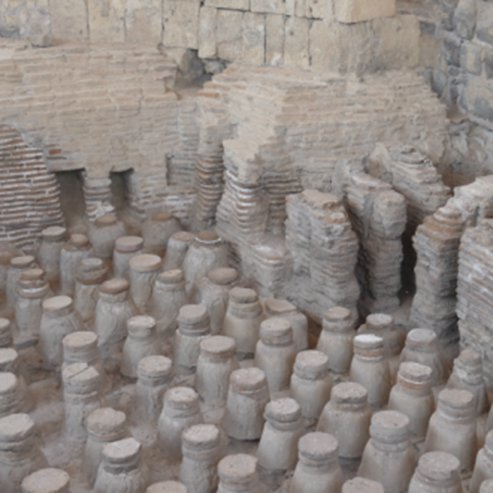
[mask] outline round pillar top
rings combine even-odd
[[[199,397],[196,391],[189,387],[184,387],[180,386],[178,387],[174,387],[168,390],[164,396],[164,400],[167,405],[175,409],[182,410],[199,409]]]
[[[35,424],[31,417],[27,414],[21,413],[14,413],[0,419],[0,443],[15,442],[31,436],[35,429]]]
[[[406,339],[405,345],[410,348],[426,348],[432,345],[437,341],[437,337],[434,331],[430,329],[422,328],[415,328],[408,332]]]
[[[84,234],[75,233],[70,235],[69,240],[69,241],[73,246],[81,248],[86,246],[89,245],[89,241],[88,237]]]
[[[207,337],[200,342],[200,352],[203,353],[215,356],[231,357],[235,354],[236,348],[236,344],[234,339],[226,336],[217,335],[215,336]]]
[[[18,268],[25,269],[32,266],[35,262],[35,258],[31,255],[21,255],[23,256],[18,256],[12,257],[10,261],[10,265],[15,268]]]
[[[286,318],[278,317],[270,317],[261,322],[260,327],[260,338],[263,343],[275,345],[280,344],[290,344],[293,340],[293,330],[290,322]]]
[[[172,363],[171,359],[161,355],[153,355],[151,356],[147,356],[141,359],[138,364],[137,371],[139,377],[150,378],[154,378],[158,379],[165,378],[171,375],[172,371]]]
[[[115,249],[120,252],[125,253],[130,253],[138,251],[142,248],[143,244],[143,238],[136,236],[122,236],[115,241]]]
[[[225,457],[218,463],[218,474],[221,481],[234,484],[243,483],[249,484],[257,478],[257,459],[255,456],[247,454],[233,454]]]
[[[164,284],[174,284],[181,283],[184,279],[184,275],[182,269],[172,269],[163,272],[158,275],[157,281]]]
[[[292,303],[285,299],[277,298],[268,298],[265,302],[265,306],[268,312],[274,315],[278,315],[290,313],[296,311],[296,306],[292,304]]]
[[[398,374],[399,378],[403,379],[412,383],[431,384],[432,380],[432,376],[433,372],[431,368],[425,365],[413,362],[402,362],[399,367]]]
[[[353,382],[343,382],[336,385],[332,388],[331,399],[340,404],[366,404],[368,397],[368,392],[365,387],[360,384]]]
[[[377,331],[385,330],[391,328],[393,325],[393,316],[383,313],[374,313],[368,315],[366,319],[366,323],[368,331],[371,332],[374,330]]]
[[[135,271],[144,273],[149,272],[153,272],[159,270],[161,266],[162,260],[158,255],[150,254],[140,254],[132,257],[129,262],[130,269]]]
[[[379,411],[372,416],[370,428],[370,436],[377,441],[387,443],[398,443],[408,439],[409,437],[409,430],[410,420],[406,415],[398,411],[385,410],[387,411]]]
[[[421,456],[418,462],[418,471],[427,479],[437,483],[444,482],[446,483],[455,478],[459,481],[460,467],[460,461],[452,454],[440,451],[434,451],[425,453]]]
[[[198,424],[190,427],[185,430],[182,435],[182,439],[183,447],[195,450],[204,450],[216,448],[220,442],[220,433],[218,428],[212,424]]]
[[[103,457],[108,461],[115,464],[127,462],[138,458],[140,454],[142,446],[139,442],[132,437],[127,438],[106,444],[103,448]]]
[[[230,300],[236,303],[254,303],[258,301],[258,296],[255,290],[249,288],[235,287],[230,290],[229,295]]]
[[[379,349],[384,347],[384,342],[382,338],[374,334],[360,334],[355,336],[353,340],[353,344],[355,349],[368,350]]]
[[[146,489],[146,493],[187,493],[187,489],[184,484],[176,481],[165,481],[163,482],[156,483],[150,486]]]
[[[37,471],[24,478],[21,485],[22,493],[67,493],[70,485],[70,476],[63,470],[55,468],[46,468]]]
[[[295,360],[294,368],[294,372],[299,376],[310,379],[315,379],[327,375],[328,371],[328,356],[323,352],[316,350],[305,350],[298,353]]]
[[[155,222],[166,222],[171,220],[175,218],[173,216],[170,212],[162,210],[164,211],[157,211],[152,213],[151,216],[151,220]]]
[[[263,389],[267,386],[267,381],[265,373],[257,367],[250,367],[248,368],[241,368],[232,372],[230,376],[230,384],[232,388],[241,393]]]
[[[382,484],[378,482],[365,478],[360,477],[356,477],[349,480],[344,483],[342,489],[342,493],[384,493],[384,488]]]
[[[118,219],[116,215],[113,213],[108,213],[96,218],[95,222],[96,226],[102,226],[100,227],[109,226],[116,224]]]
[[[69,310],[73,305],[73,301],[71,297],[64,295],[59,295],[61,296],[56,296],[48,298],[43,301],[43,311],[48,313],[55,314]]]
[[[64,239],[65,236],[67,231],[66,228],[58,226],[51,226],[46,228],[41,231],[41,234],[43,238],[48,240],[55,241]]]
[[[12,392],[16,389],[17,385],[17,378],[15,374],[11,372],[0,372],[0,394],[7,394]]]
[[[102,408],[99,408],[90,413],[86,421],[86,427],[89,433],[103,439],[107,438],[109,440],[116,436],[118,436],[124,431],[126,424],[126,414],[122,412],[109,407]]]
[[[89,347],[96,346],[98,341],[98,337],[96,333],[91,331],[77,331],[69,334],[64,337],[62,343],[64,348],[68,347],[72,349],[80,349]]]
[[[212,283],[223,286],[229,285],[238,280],[239,274],[237,270],[233,268],[225,267],[220,267],[212,270],[208,272],[207,276]]]
[[[304,435],[298,442],[298,449],[300,457],[302,457],[316,461],[329,461],[337,459],[338,455],[338,441],[334,436],[328,433],[320,432],[312,432]]]
[[[265,413],[266,419],[284,423],[285,422],[291,422],[296,421],[301,418],[301,408],[297,401],[291,398],[281,398],[270,401],[266,406]]]
[[[122,278],[112,278],[102,283],[100,288],[101,292],[108,294],[112,294],[114,295],[122,293],[128,291],[129,287],[129,284],[127,280]]]

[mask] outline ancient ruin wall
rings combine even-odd
[[[18,131],[10,126],[0,125],[0,242],[8,241],[23,249],[32,250],[37,244],[37,240],[42,229],[49,226],[64,224],[60,203],[58,184],[54,174],[49,172],[41,150],[29,145]]]

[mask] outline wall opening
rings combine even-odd
[[[83,189],[83,172],[82,168],[77,170],[63,171],[59,171],[55,173],[57,179],[60,187],[60,198],[62,213],[63,213],[66,226],[71,229],[76,228],[79,223],[85,218],[85,203]]]

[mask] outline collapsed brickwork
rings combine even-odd
[[[54,175],[49,172],[41,150],[29,145],[17,130],[6,125],[0,125],[0,242],[11,242],[19,248],[27,250],[33,250],[37,243],[41,230],[49,226],[59,225],[63,224],[63,217],[60,204],[58,183]]]
[[[476,226],[466,229],[461,239],[459,252],[457,292],[457,313],[459,320],[459,328],[461,339],[461,345],[472,348],[481,353],[490,346],[492,335],[493,306],[491,302],[493,298],[493,219],[480,220]]]
[[[467,226],[474,225],[481,218],[490,217],[493,211],[493,176],[479,177],[472,184],[454,189],[454,196],[442,207],[429,217],[418,227],[413,240],[417,256],[415,272],[416,278],[416,293],[414,297],[411,312],[411,321],[417,327],[428,327],[434,330],[444,342],[456,341],[459,335],[457,331],[456,298],[457,280],[459,260],[459,249],[462,236]]]

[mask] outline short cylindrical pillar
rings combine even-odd
[[[385,493],[406,493],[416,465],[416,458],[409,439],[409,417],[397,411],[380,411],[373,415],[370,428],[370,439],[366,445],[358,471],[358,475],[381,482],[384,487]]]
[[[322,326],[322,330],[317,345],[317,349],[328,356],[329,369],[334,373],[343,374],[348,372],[353,354],[353,339],[355,334],[353,317],[350,310],[344,307],[336,306],[329,309],[324,315]]]
[[[98,468],[101,461],[103,448],[108,443],[114,442],[123,439],[127,433],[127,421],[125,413],[116,410],[112,408],[105,407],[96,409],[89,414],[86,420],[87,441],[86,441],[83,459],[83,470],[87,481],[90,487],[92,487],[96,478]]]
[[[217,493],[257,493],[259,487],[257,469],[257,460],[254,456],[246,454],[227,455],[219,462],[218,466],[219,484]]]
[[[176,233],[172,234],[168,241],[166,253],[163,265],[163,271],[175,269],[181,269],[183,264],[184,259],[195,236],[193,233],[185,231],[177,231]]]
[[[354,355],[351,363],[349,376],[351,380],[364,386],[368,392],[368,402],[373,408],[378,409],[384,406],[387,402],[390,389],[390,373],[388,363],[385,357],[383,339],[372,334],[362,334],[356,336],[353,341],[353,345]]]
[[[266,376],[263,371],[254,367],[234,370],[230,377],[224,424],[225,432],[231,437],[240,440],[255,440],[260,438],[264,424],[264,419],[263,415],[264,409],[269,400],[269,395]]]
[[[100,375],[95,368],[84,363],[73,363],[65,368],[62,373],[63,385],[64,417],[64,426],[66,438],[76,442],[83,442],[86,438],[85,420],[90,413],[100,406],[100,398],[99,393],[101,380]]]
[[[162,264],[162,260],[159,256],[151,254],[141,254],[132,257],[129,262],[130,294],[133,300],[138,309],[144,312],[147,308],[150,301],[155,280],[160,272]]]
[[[102,457],[102,462],[98,469],[97,477],[94,487],[94,493],[107,493],[111,492],[140,493],[145,489],[147,482],[147,475],[140,463],[142,446],[138,441],[133,438],[126,438],[121,440],[106,444],[103,448]]]
[[[189,491],[196,493],[211,493],[216,491],[218,481],[217,470],[217,464],[220,458],[220,433],[218,428],[211,424],[198,424],[190,427],[183,432],[182,437],[182,453],[183,457],[180,468],[180,481],[184,483]]]
[[[313,432],[305,435],[299,440],[298,447],[298,462],[289,489],[290,493],[325,493],[331,491],[340,491],[343,481],[342,471],[338,461],[338,446],[337,439],[332,435],[320,432]]]
[[[161,450],[166,457],[171,460],[179,460],[181,457],[181,436],[183,431],[189,427],[203,422],[199,404],[199,396],[192,388],[184,387],[175,387],[170,389],[165,393],[163,401],[163,407],[158,424],[158,443]]]
[[[408,493],[440,493],[444,492],[451,493],[463,493],[460,475],[460,463],[458,459],[451,454],[444,452],[427,452],[419,460],[418,465],[412,478],[409,487]]]
[[[106,278],[108,271],[102,259],[92,257],[83,259],[80,262],[76,272],[76,279],[74,291],[74,308],[84,322],[88,323],[95,317],[95,310],[99,293],[99,288]]]
[[[224,320],[223,327],[223,334],[232,338],[236,341],[237,353],[239,359],[251,358],[254,354],[256,345],[259,338],[260,324],[263,319],[263,311],[257,293],[252,289],[237,287],[230,290],[228,306]]]
[[[296,464],[297,456],[297,444],[302,432],[302,422],[301,409],[299,405],[294,399],[288,398],[281,398],[269,402],[265,408],[264,416],[266,421],[262,433],[257,452],[258,464],[264,469],[273,472],[278,472],[292,470]]]
[[[289,320],[278,317],[272,317],[263,321],[260,326],[260,340],[256,343],[255,358],[255,365],[263,371],[266,376],[271,397],[275,396],[289,388],[291,375],[296,355],[296,351],[293,340],[293,332]]]
[[[123,278],[129,278],[129,262],[133,257],[142,253],[143,245],[143,239],[138,236],[124,236],[117,239],[115,243],[115,247],[113,253],[113,273],[114,277]]]
[[[235,354],[236,350],[235,341],[231,338],[224,336],[212,336],[202,340],[200,344],[200,353],[198,359],[195,386],[202,400],[209,405],[215,405],[222,406],[226,403],[230,374],[239,367]]]
[[[471,473],[473,468],[477,450],[474,397],[468,390],[444,389],[439,393],[437,409],[430,419],[425,444],[425,451],[443,451],[452,454],[458,458],[461,464],[461,473],[467,475]]]
[[[292,397],[300,404],[303,417],[308,420],[313,421],[318,420],[324,406],[329,398],[332,385],[332,379],[328,370],[328,359],[327,355],[320,351],[314,350],[306,350],[297,354],[290,382],[290,392]]]
[[[173,372],[172,361],[167,357],[160,355],[146,356],[139,361],[137,369],[136,400],[136,414],[139,418],[139,421],[149,421],[152,425],[156,423],[159,417],[163,403],[163,396],[169,387],[173,378]]]
[[[339,446],[339,454],[342,459],[356,460],[361,458],[364,448],[368,440],[370,423],[372,413],[368,403],[368,394],[366,389],[362,385],[352,382],[342,382],[332,388],[331,397],[325,406],[320,417],[317,428],[318,431],[326,432],[333,435],[337,438]]]
[[[82,260],[90,256],[92,249],[90,242],[86,235],[82,234],[72,234],[61,250],[60,255],[60,292],[66,295],[73,297],[75,293],[76,276],[79,265]]]
[[[64,227],[56,226],[51,226],[41,231],[41,243],[38,249],[37,256],[37,260],[39,265],[46,273],[47,278],[50,283],[57,281],[60,273],[60,257],[61,251],[64,245],[67,231]]]
[[[178,317],[178,329],[175,335],[174,354],[174,362],[177,373],[187,375],[195,373],[200,352],[200,345],[203,339],[209,335],[210,331],[209,319],[206,307],[203,305],[185,305],[180,309]]]
[[[158,346],[155,332],[156,326],[156,322],[153,317],[146,315],[137,315],[127,320],[127,336],[123,348],[121,366],[121,374],[130,378],[137,378],[137,368],[140,361],[147,356],[158,355],[160,351]]]
[[[34,472],[47,466],[47,461],[38,446],[37,430],[33,421],[28,414],[11,414],[0,419],[0,491],[3,493],[20,493],[22,481],[25,477]]]
[[[40,324],[39,339],[39,349],[46,365],[50,368],[59,368],[63,362],[63,340],[66,335],[83,329],[82,322],[74,310],[72,298],[62,295],[46,299],[43,303],[43,313]]]

